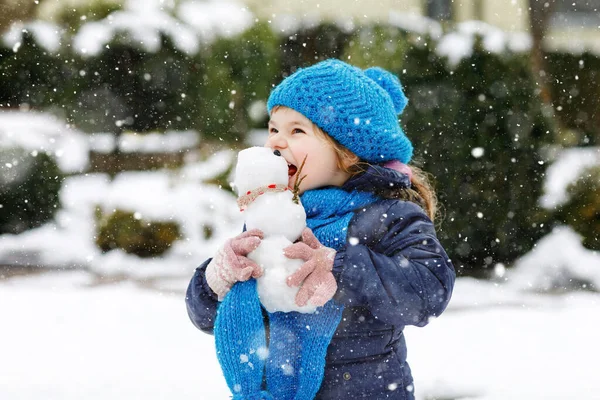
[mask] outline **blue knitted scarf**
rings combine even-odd
[[[312,400],[320,388],[323,377],[327,347],[341,319],[343,307],[332,300],[312,314],[278,312],[269,314],[270,343],[267,350],[264,322],[259,299],[256,290],[256,281],[252,279],[234,285],[218,308],[214,331],[218,358],[234,400]],[[356,210],[379,199],[371,193],[355,191],[349,192],[336,187],[328,187],[305,192],[301,197],[307,216],[307,225],[323,245],[339,250],[345,245],[348,225]],[[266,375],[266,389],[263,384],[263,375]]]

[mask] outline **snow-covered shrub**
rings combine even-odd
[[[558,214],[563,222],[569,225],[578,233],[582,236],[584,246],[593,250],[600,250],[600,166],[593,166],[586,169],[582,172],[579,178],[567,187],[567,191],[569,200],[559,208]]]
[[[29,229],[38,227],[53,217],[59,205],[59,192],[62,180],[62,174],[55,160],[44,152],[34,151],[30,152],[20,147],[0,147],[0,234],[9,233],[17,234]]]
[[[173,243],[181,237],[180,228],[176,222],[170,221],[147,221],[141,218],[138,214],[118,209],[111,213],[107,214],[103,214],[100,208],[96,209],[96,222],[97,226],[96,239],[97,246],[104,252],[119,248],[128,253],[135,254],[141,257],[148,257],[159,256],[169,249]]]

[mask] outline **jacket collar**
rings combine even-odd
[[[342,185],[342,189],[349,192],[354,191],[372,192],[376,190],[379,190],[395,188],[411,188],[410,178],[405,174],[392,169],[383,167],[378,165],[369,165],[369,167],[363,172],[352,177]]]

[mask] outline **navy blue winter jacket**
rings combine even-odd
[[[338,283],[338,290],[334,298],[345,306],[342,319],[328,348],[324,379],[316,399],[321,400],[356,399],[363,398],[373,400],[385,399],[414,400],[412,375],[406,359],[406,346],[402,329],[407,325],[425,326],[430,318],[440,316],[450,300],[455,278],[454,267],[438,240],[432,222],[417,204],[396,200],[381,200],[355,212],[349,224],[346,246],[338,251],[334,263],[333,272]],[[206,260],[196,271],[189,285],[186,298],[188,313],[195,326],[207,333],[212,333],[218,302],[216,296],[206,283],[205,269],[210,260]],[[379,184],[366,174],[351,180],[353,188]]]

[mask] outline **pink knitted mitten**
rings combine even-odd
[[[263,232],[257,229],[253,229],[242,233],[234,238],[227,240],[207,267],[206,272],[206,280],[210,288],[217,294],[220,301],[224,298],[234,284],[239,281],[246,281],[251,277],[255,278],[260,277],[263,273],[262,268],[246,257],[247,255],[258,247],[263,237]]]
[[[334,295],[337,289],[337,283],[332,273],[333,263],[336,254],[335,250],[322,245],[314,235],[310,228],[306,228],[303,232],[301,241],[293,244],[284,249],[284,253],[288,258],[305,260],[305,262],[297,271],[288,277],[287,282],[288,286],[301,286],[296,296],[295,301],[298,306],[302,306],[306,305],[308,301],[315,306],[322,306],[330,300]]]

